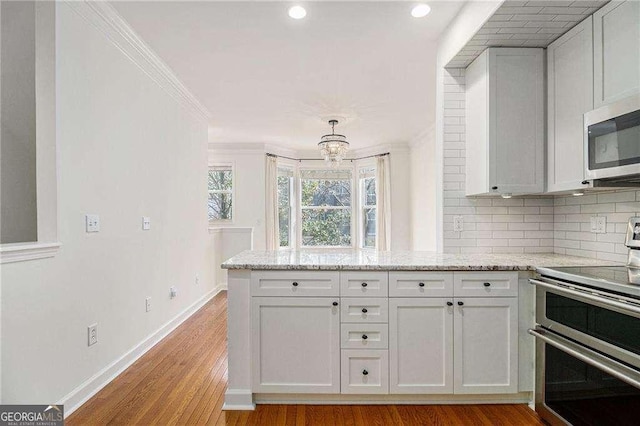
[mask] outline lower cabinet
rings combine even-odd
[[[452,304],[451,298],[390,298],[389,303],[390,316],[389,323],[390,380],[390,393],[401,394],[423,394],[453,393],[453,307],[447,304]]]
[[[339,298],[319,297],[252,297],[252,310],[253,392],[271,393],[340,393],[340,325]]]
[[[341,373],[341,393],[346,394],[387,394],[389,390],[388,361],[388,350],[367,350],[351,349],[349,350],[342,350]]]
[[[399,394],[429,393],[484,394],[516,393],[518,389],[518,299],[514,297],[492,297],[488,298],[435,298],[411,299],[393,298],[389,300],[390,316],[389,323],[390,393]]]
[[[493,298],[455,298],[454,303],[455,314],[454,319],[454,394],[490,394],[513,393],[518,392],[518,299],[514,297],[497,297]]]

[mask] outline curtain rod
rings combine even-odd
[[[279,158],[283,158],[299,162],[304,161],[325,161],[324,159],[316,158],[294,158],[270,153],[266,153],[266,156],[271,157]],[[381,157],[385,156],[390,155],[390,152],[383,153],[356,158],[349,159],[345,159],[342,161],[352,161],[350,162],[376,157]]]

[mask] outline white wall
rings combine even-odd
[[[436,126],[432,126],[428,131],[412,142],[409,156],[410,166],[410,193],[411,219],[410,223],[411,233],[411,250],[426,251],[436,251],[436,185],[435,136],[434,131]]]
[[[389,166],[390,170],[391,208],[391,242],[390,246],[391,250],[409,250],[411,246],[412,231],[411,226],[411,200],[410,198],[411,186],[410,180],[411,176],[409,156],[409,150],[405,148],[390,150]]]
[[[0,235],[2,243],[32,242],[37,240],[36,162],[36,134],[35,75],[36,71],[35,10],[34,2],[2,2],[2,23],[0,27],[2,31],[1,73],[2,85],[1,135],[0,218]]]
[[[56,258],[7,264],[2,267],[2,403],[32,403],[36,401],[60,401],[82,383],[115,361],[188,307],[213,290],[210,238],[207,231],[206,202],[207,126],[174,99],[98,30],[73,11],[69,4],[57,3],[57,94],[59,238],[63,245]],[[84,233],[84,213],[100,214],[101,232],[93,234]],[[98,323],[99,343],[87,347],[87,325]],[[142,215],[151,217],[151,231],[141,231]],[[169,286],[178,286],[179,296],[169,300]],[[145,313],[145,299],[152,296],[153,310]],[[195,274],[200,274],[200,284],[195,283]]]

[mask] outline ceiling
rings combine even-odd
[[[410,12],[415,3],[399,1],[379,2],[327,1],[305,2],[307,17],[301,20],[293,20],[286,15],[291,2],[167,2],[163,1],[113,2],[113,6],[212,113],[209,132],[210,142],[233,143],[271,143],[295,149],[314,148],[321,135],[331,132],[326,120],[332,116],[343,116],[347,121],[336,126],[336,132],[345,134],[353,148],[410,141],[430,126],[435,118],[435,66],[436,40],[460,9],[464,1],[427,1],[433,11],[424,18],[413,18]]]
[[[506,0],[495,13],[481,28],[459,53],[448,63],[446,67],[465,68],[488,47],[546,47],[563,34],[610,1],[608,0],[582,0],[570,1],[558,0],[526,1]]]

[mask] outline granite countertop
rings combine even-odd
[[[446,254],[431,252],[407,251],[396,251],[380,252],[373,250],[356,250],[344,249],[335,250],[303,249],[301,250],[245,251],[229,259],[222,264],[223,269],[279,270],[387,270],[396,271],[441,270],[491,271],[495,270],[510,271],[530,271],[540,267],[593,266],[612,265],[619,265],[619,263],[594,259],[555,254]]]

